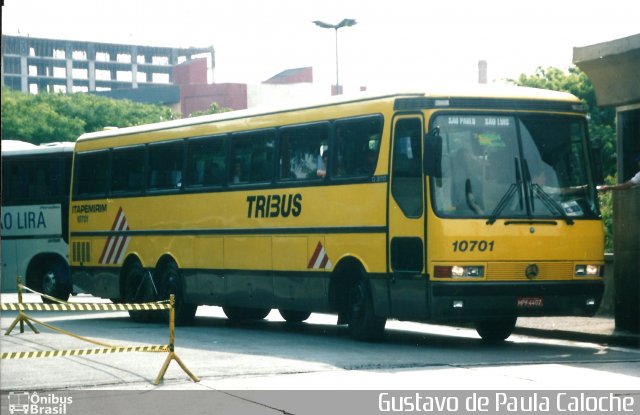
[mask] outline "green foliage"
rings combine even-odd
[[[231,109],[227,108],[220,108],[219,104],[213,101],[207,110],[203,111],[197,111],[193,113],[189,114],[189,117],[193,117],[205,115],[221,113],[231,111]]]
[[[612,198],[613,192],[599,193],[599,199],[600,209],[602,216],[605,233],[605,252],[613,252],[613,207]],[[608,176],[605,180],[605,184],[616,184],[616,179],[612,176]]]
[[[117,100],[85,93],[67,94],[25,94],[6,88],[2,88],[2,138],[20,140],[37,144],[60,141],[75,141],[82,133],[98,131],[108,126],[125,127],[174,119],[179,117],[167,107],[155,105],[137,103],[127,100]]]
[[[616,171],[616,144],[615,121],[615,109],[597,107],[595,92],[592,84],[584,72],[576,67],[570,67],[567,72],[557,68],[552,67],[545,69],[539,67],[533,75],[521,74],[517,80],[508,80],[517,85],[567,92],[571,93],[581,99],[589,116],[589,134],[592,141],[599,143],[603,154],[603,172],[605,177],[615,175]]]

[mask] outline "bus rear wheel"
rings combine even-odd
[[[311,312],[305,311],[293,310],[279,309],[279,313],[284,320],[289,323],[300,323],[306,320],[311,316]]]
[[[512,333],[516,325],[517,317],[507,317],[509,318],[494,319],[478,321],[476,323],[476,330],[482,339],[484,341],[490,343],[498,343],[507,339]]]
[[[386,318],[375,315],[374,310],[369,283],[364,276],[359,276],[350,287],[348,295],[348,325],[351,336],[356,339],[362,341],[378,341],[383,339],[386,322]]]
[[[177,265],[174,261],[168,261],[159,270],[158,286],[159,296],[159,300],[168,300],[170,295],[174,294],[175,304],[174,302],[175,318],[175,325],[188,325],[193,323],[197,309],[197,304],[185,303],[184,298],[181,274]],[[169,312],[162,312],[167,318]]]
[[[226,316],[231,320],[241,321],[248,320],[261,320],[265,318],[270,313],[271,309],[265,308],[256,308],[234,307],[223,307],[223,311]]]
[[[135,260],[128,265],[124,271],[124,302],[136,304],[157,301],[158,294],[154,285],[151,274],[143,268],[139,261]],[[137,322],[150,322],[157,318],[157,311],[136,311],[128,310],[131,319]]]

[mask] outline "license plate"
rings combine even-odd
[[[544,301],[543,297],[519,297],[517,300],[517,306],[519,307],[528,308],[543,307],[544,305]]]

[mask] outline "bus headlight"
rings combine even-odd
[[[585,265],[581,264],[580,265],[576,265],[575,274],[577,276],[601,276],[601,270],[603,267],[598,265],[584,264]]]
[[[480,278],[484,277],[484,266],[476,266],[478,265],[468,266],[455,265],[451,266],[434,266],[434,278]]]

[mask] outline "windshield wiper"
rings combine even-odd
[[[542,187],[535,183],[530,183],[531,188],[535,194],[535,195],[539,197],[550,212],[554,213],[554,210],[565,220],[568,225],[573,225],[574,223],[573,219],[567,215],[563,207],[546,192]]]
[[[520,182],[516,183],[512,183],[507,191],[503,196],[487,221],[486,224],[491,225],[496,222],[497,219],[500,214],[505,208],[509,203],[520,187]]]
[[[546,192],[541,186],[536,183],[533,183],[527,161],[525,159],[523,164],[525,172],[525,178],[529,195],[530,193],[531,208],[533,209],[534,205],[533,194],[540,198],[547,209],[552,213],[554,213],[554,211],[562,217],[569,226],[574,224],[574,220],[567,215],[563,207]]]
[[[517,158],[514,159],[515,165],[516,182],[511,184],[507,191],[500,200],[494,209],[487,221],[486,224],[491,225],[496,222],[497,219],[504,209],[506,208],[517,191],[521,188],[522,182],[519,171],[518,160]]]

